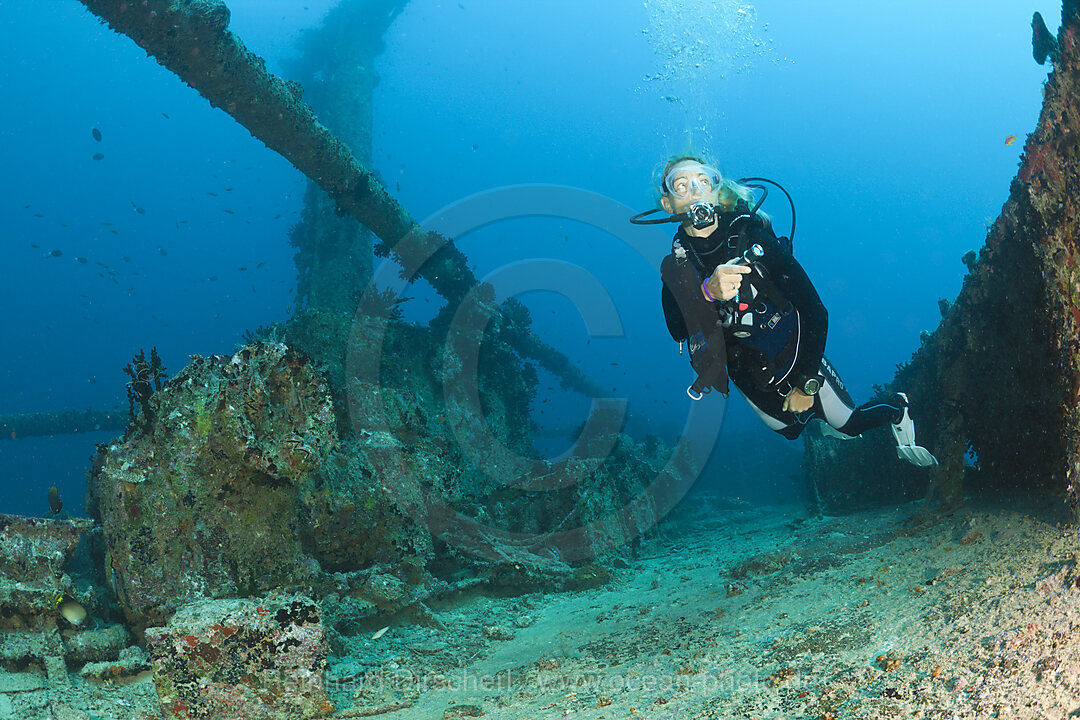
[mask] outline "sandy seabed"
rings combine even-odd
[[[1080,569],[1076,553],[1078,531],[1061,498],[1017,498],[964,506],[948,516],[926,515],[919,504],[843,517],[809,518],[801,507],[753,507],[735,500],[708,497],[667,521],[636,559],[613,571],[612,582],[592,590],[498,598],[475,596],[435,609],[443,628],[400,622],[375,639],[369,630],[344,638],[345,654],[332,658],[327,676],[337,718],[377,717],[395,720],[483,717],[493,720],[574,716],[580,718],[1080,718]],[[149,676],[115,687],[86,683],[72,673],[67,695],[72,718],[143,720],[160,716]],[[51,719],[45,686],[28,673],[0,673],[0,720]]]
[[[671,519],[628,568],[617,570],[612,583],[589,591],[499,599],[477,599],[441,613],[447,630],[397,626],[375,641],[368,639],[332,667],[336,677],[351,677],[356,710],[411,706],[379,715],[396,719],[483,717],[493,719],[577,717],[582,718],[1063,718],[1080,716],[1080,573],[1075,552],[1077,532],[1061,498],[1045,498],[1042,504],[1025,499],[966,506],[947,516],[924,515],[919,504],[843,517],[807,518],[802,508],[756,508],[723,498],[696,503],[693,514]],[[338,693],[339,708],[351,704]]]

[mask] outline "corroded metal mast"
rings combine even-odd
[[[123,33],[206,98],[212,106],[223,109],[258,138],[325,189],[343,211],[355,216],[385,242],[391,245],[406,235],[416,225],[407,211],[388,194],[372,173],[357,160],[348,146],[322,125],[302,98],[303,90],[298,84],[283,80],[266,70],[265,61],[248,50],[239,38],[227,29],[231,11],[219,0],[191,0],[183,3],[170,0],[81,0],[84,5],[117,32]]]
[[[329,11],[318,27],[304,32],[299,42],[300,55],[289,63],[288,74],[305,86],[305,97],[325,125],[348,146],[361,163],[370,166],[373,134],[373,92],[377,81],[374,72],[375,57],[384,49],[383,34],[407,4],[409,0],[344,0]],[[372,277],[372,234],[352,216],[339,214],[334,200],[312,180],[305,195],[302,219],[290,232],[291,242],[297,249],[297,308],[314,308],[350,314],[355,312],[359,296]]]

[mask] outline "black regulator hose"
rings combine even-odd
[[[763,182],[768,183],[780,189],[788,199],[792,217],[789,239],[793,245],[796,226],[796,213],[794,201],[785,188],[778,183],[767,178],[757,177],[749,177],[736,180],[741,184],[747,184],[752,187],[762,190],[762,195],[756,202],[750,211],[750,215],[755,214],[768,195],[768,189],[761,185],[751,183]],[[635,215],[629,219],[631,223],[641,225],[663,224],[675,222],[681,222],[689,217],[687,213],[681,213],[658,218],[649,218],[648,216],[661,212],[662,208],[655,208]]]
[[[747,178],[740,178],[737,182],[741,183],[758,182],[766,182],[780,189],[788,199],[791,211],[792,217],[791,227],[789,235],[789,240],[793,243],[795,234],[796,222],[796,214],[794,202],[791,196],[782,185],[776,182],[767,178],[757,177],[749,177]],[[767,195],[767,190],[760,186],[753,186],[762,189],[765,193],[752,210],[756,211]]]

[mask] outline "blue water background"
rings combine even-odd
[[[1046,71],[1031,59],[1029,17],[1038,9],[1054,31],[1061,13],[1057,2],[759,2],[752,25],[703,22],[697,51],[677,50],[649,19],[661,3],[414,0],[387,33],[388,49],[377,62],[374,167],[418,220],[473,194],[528,182],[577,187],[639,211],[654,206],[650,177],[667,153],[684,150],[689,135],[732,176],[765,175],[783,183],[798,202],[797,253],[830,310],[829,355],[859,402],[918,347],[920,332],[938,325],[938,297],[955,297],[965,272],[959,256],[980,245],[1007,195],[1026,134],[1036,125]],[[286,233],[298,217],[306,181],[297,170],[75,2],[25,3],[0,0],[0,137],[5,157],[0,225],[8,262],[0,292],[4,354],[0,369],[0,414],[126,405],[122,368],[140,348],[157,347],[171,374],[183,367],[189,354],[231,353],[245,330],[289,317],[295,275]],[[656,250],[651,264],[621,239],[572,218],[519,218],[488,226],[458,239],[481,277],[525,260],[535,289],[521,296],[533,311],[537,331],[630,405],[630,427],[675,439],[685,421],[690,370],[664,329],[654,265],[668,249],[668,230],[626,228]],[[701,484],[759,502],[799,499],[801,445],[774,437],[734,398],[709,398],[724,433]],[[71,512],[80,512],[89,457],[113,432],[70,437],[14,439],[0,443],[0,512],[44,514],[48,486],[57,484]],[[301,29],[317,25],[331,1],[231,1],[233,31],[280,73]],[[621,337],[589,337],[580,307],[550,291],[549,266],[534,259],[557,259],[584,270],[612,297],[623,328]],[[569,446],[562,434],[583,421],[587,402],[544,379],[534,415],[549,453]],[[695,52],[713,59],[689,75],[660,71]],[[782,231],[789,221],[783,197],[774,191],[766,205]],[[436,303],[418,287],[409,312],[420,318]]]

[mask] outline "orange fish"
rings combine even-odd
[[[1015,134],[1011,134],[1006,137],[1004,143],[1007,146],[1013,144],[1016,140],[1018,136]]]

